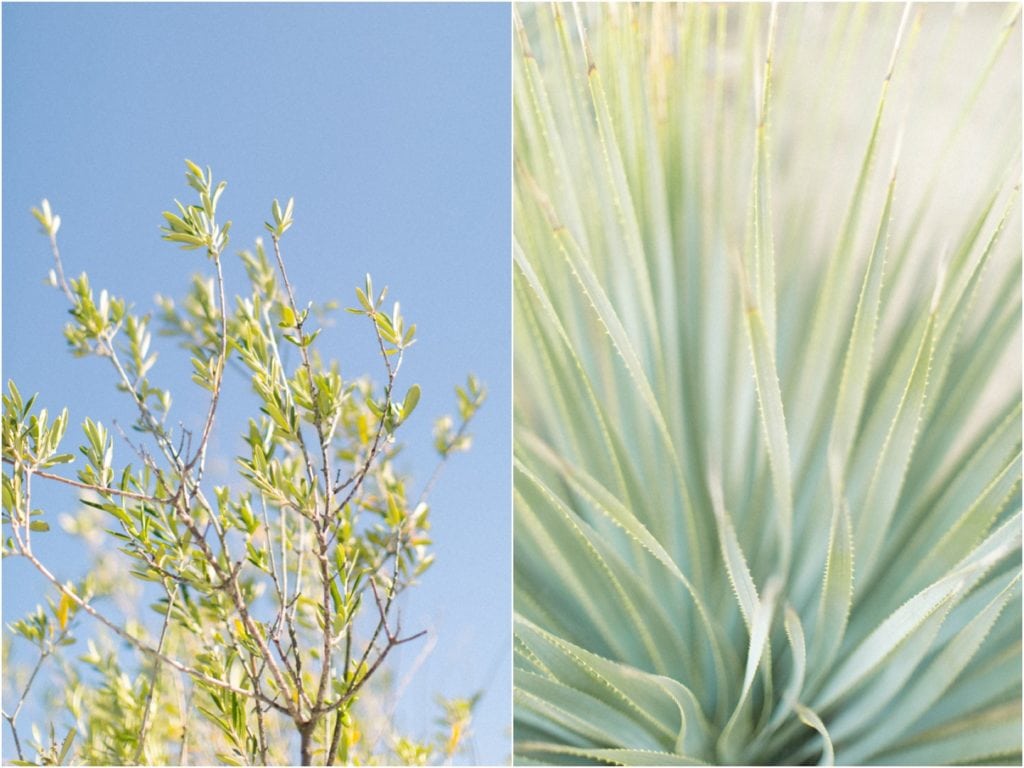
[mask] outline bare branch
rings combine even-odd
[[[400,631],[397,627],[393,634],[387,622],[387,618],[395,593],[400,550],[396,547],[395,560],[391,583],[385,600],[381,600],[374,579],[370,577],[370,583],[378,610],[379,620],[370,640],[367,644],[356,668],[356,675],[367,661],[379,635],[383,631],[387,639],[387,643],[367,670],[361,677],[352,679],[341,698],[326,707],[326,711],[332,711],[341,707],[355,696],[365,683],[378,669],[393,648],[412,641],[426,635],[426,629],[405,638],[399,638]]]
[[[219,298],[221,322],[221,341],[217,367],[214,373],[213,391],[207,415],[196,452],[193,457],[184,468],[184,472],[189,472],[198,462],[198,474],[201,479],[205,465],[206,451],[218,404],[223,381],[223,377],[227,355],[227,310],[224,285],[223,272],[219,252],[215,252],[213,256],[216,272],[216,280]]]
[[[56,639],[41,646],[39,656],[31,672],[24,688],[12,713],[2,712],[2,716],[9,724],[15,744],[18,760],[25,760],[16,726],[16,721],[21,711],[33,684],[45,660],[53,653],[54,648],[67,636],[68,632],[65,628]]]
[[[58,281],[58,285],[70,302],[74,304],[74,297],[66,280],[63,269],[61,256],[56,236],[56,232],[52,230],[47,233],[55,263],[55,270]]]
[[[153,669],[150,679],[150,683],[139,732],[138,745],[135,757],[135,762],[141,765],[144,752],[146,738],[160,672],[161,661],[159,656],[155,656]],[[168,605],[164,616],[156,650],[157,654],[162,654],[166,640],[168,628],[177,592],[177,587],[173,590],[168,590],[165,584],[165,591],[168,597]]]
[[[420,503],[426,501],[440,477],[452,454],[451,448],[456,445],[465,435],[472,417],[462,420],[458,429],[447,445],[444,453],[438,462],[423,489],[419,498]]]
[[[335,715],[335,720],[331,738],[325,761],[325,765],[332,766],[336,757],[340,742],[340,737],[343,725],[344,714],[340,709]]]
[[[268,759],[268,743],[264,719],[264,712],[258,700],[254,703],[257,719],[258,741],[261,763],[265,766],[269,764]],[[254,658],[251,655],[248,660],[250,665],[249,673],[251,681],[256,691],[260,690],[261,671],[256,670]]]
[[[41,470],[31,470],[34,475],[81,489],[91,491],[101,495],[112,495],[155,504],[170,504],[172,499],[158,497],[101,486],[84,483],[68,478]],[[15,461],[5,457],[1,460],[6,464],[14,465]]]
[[[403,354],[400,350],[396,364],[393,368],[384,347],[384,342],[376,322],[371,314],[371,316],[378,344],[387,372],[387,383],[385,389],[385,399],[375,433],[374,439],[366,459],[357,472],[344,482],[335,486],[334,492],[339,493],[347,487],[352,486],[348,494],[338,505],[336,511],[340,511],[354,498],[373,463],[380,448],[386,417],[390,409],[394,382],[402,362]]]

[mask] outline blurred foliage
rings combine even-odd
[[[741,3],[558,4],[516,6],[514,247],[515,759],[525,764],[923,764],[1021,762],[1021,439],[1020,4]]]

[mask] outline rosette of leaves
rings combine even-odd
[[[1020,325],[1021,308],[1019,6],[613,4],[586,6],[516,6],[514,283],[515,297],[515,752],[517,763],[920,764],[1021,761],[1021,454]]]
[[[342,377],[338,363],[319,356],[317,322],[324,308],[300,303],[288,278],[280,241],[293,222],[294,202],[272,204],[269,251],[260,240],[242,255],[248,285],[229,303],[222,268],[230,225],[217,217],[225,182],[215,183],[211,170],[187,161],[186,179],[198,199],[165,214],[164,239],[206,254],[208,266],[180,304],[160,298],[159,330],[178,341],[191,358],[192,381],[208,393],[208,407],[185,423],[168,420],[172,395],[158,382],[151,315],[137,313],[125,299],[94,291],[86,276],[66,278],[56,236],[61,222],[46,201],[34,212],[54,252],[50,283],[66,295],[72,310],[64,333],[73,353],[105,358],[135,414],[136,437],[123,439],[99,422],[86,417],[77,454],[61,448],[69,422],[67,408],[54,418],[10,382],[3,398],[3,556],[24,558],[51,584],[55,598],[9,629],[37,650],[35,666],[5,691],[4,717],[12,735],[10,759],[97,764],[205,763],[258,764],[395,761],[457,754],[471,713],[456,701],[435,742],[420,743],[382,727],[375,738],[363,738],[355,704],[395,647],[425,634],[402,629],[394,602],[432,562],[427,482],[420,493],[395,464],[398,432],[420,401],[418,385],[397,389],[403,357],[415,341],[415,329],[367,276],[350,311],[365,320],[367,339],[378,350],[384,382]],[[65,530],[84,539],[97,554],[91,572],[77,584],[59,580],[47,556],[48,513],[32,506],[32,486],[41,483],[63,484],[81,496],[84,512],[64,519]],[[234,480],[213,486],[205,470],[219,403],[237,385],[255,395]],[[440,462],[469,445],[468,426],[486,394],[473,376],[457,390],[459,417],[438,419],[436,445]],[[42,666],[53,659],[62,685],[49,700],[49,737],[33,726],[33,738],[19,736],[17,721]],[[79,621],[98,621],[98,630],[75,660],[66,655]],[[130,595],[129,603],[151,599],[156,623],[127,607],[115,612],[100,598]]]

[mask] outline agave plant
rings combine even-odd
[[[652,5],[517,7],[515,83],[515,752],[518,763],[936,764],[1021,761],[1021,532],[1020,6]]]

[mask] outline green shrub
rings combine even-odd
[[[86,275],[66,277],[57,238],[61,221],[46,202],[33,211],[53,249],[51,283],[71,305],[65,335],[72,353],[109,361],[114,381],[129,403],[131,438],[86,417],[76,453],[60,448],[69,424],[68,407],[54,418],[10,381],[3,397],[3,556],[26,560],[48,583],[52,596],[25,619],[10,622],[4,652],[16,641],[32,646],[32,663],[19,674],[6,663],[3,717],[11,734],[4,757],[22,764],[177,764],[198,763],[243,764],[423,762],[450,759],[465,746],[474,700],[441,701],[441,732],[423,744],[399,735],[391,721],[354,708],[381,678],[393,649],[426,633],[401,629],[395,601],[433,562],[428,496],[438,471],[418,493],[393,460],[401,449],[396,437],[421,398],[418,384],[399,389],[399,371],[416,331],[368,277],[352,302],[380,359],[383,386],[366,376],[342,379],[339,361],[320,357],[323,307],[299,302],[287,275],[280,239],[293,224],[293,204],[272,204],[268,249],[261,240],[240,254],[248,280],[229,304],[222,266],[231,224],[217,217],[225,182],[215,183],[210,169],[187,162],[186,179],[197,201],[164,214],[163,238],[184,248],[206,269],[180,304],[161,298],[158,322],[105,290],[94,292]],[[60,521],[94,556],[91,569],[77,582],[61,581],[50,541],[54,512],[33,507],[32,489],[48,483],[72,488],[83,505]],[[169,420],[172,396],[161,382],[153,326],[177,341],[191,359],[192,381],[207,392],[203,412]],[[220,404],[248,394],[251,412],[229,484],[213,485],[204,468],[217,459],[208,448]],[[468,426],[486,395],[473,375],[457,393],[458,419],[441,417],[434,427],[439,464],[469,446]],[[47,714],[48,736],[33,724],[31,740],[17,721],[27,700]],[[57,664],[57,689],[47,697],[36,677],[46,663]],[[82,622],[93,622],[86,649],[76,646]],[[137,609],[152,601],[156,622]]]

